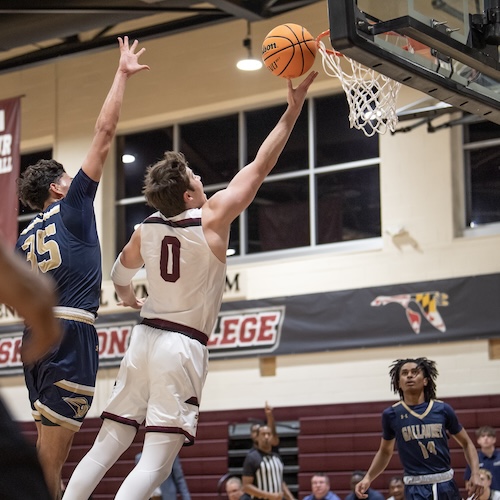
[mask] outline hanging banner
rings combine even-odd
[[[500,338],[500,274],[486,275],[340,291],[255,300],[239,300],[224,302],[208,344],[211,359],[256,356],[270,356],[360,348],[418,344],[427,344],[478,339]],[[125,353],[133,326],[141,320],[137,312],[118,313],[99,315],[96,326],[100,342],[100,366],[117,366]],[[21,373],[20,348],[22,323],[0,327],[0,375]],[[0,315],[11,315],[10,311],[0,309]]]
[[[0,192],[2,195],[0,198],[0,208],[2,215],[0,219],[0,233],[6,242],[14,247],[18,234],[18,226],[17,222],[18,210],[18,201],[16,183],[20,170],[20,97],[16,97],[11,99],[0,101]]]

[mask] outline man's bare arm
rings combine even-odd
[[[136,39],[130,48],[127,35],[123,38],[118,38],[120,49],[120,59],[118,68],[111,87],[99,114],[95,128],[94,137],[89,151],[82,165],[82,170],[92,179],[97,182],[100,181],[105,161],[109,152],[116,130],[119,118],[125,91],[126,83],[129,77],[138,72],[145,69],[149,69],[148,65],[142,65],[138,63],[138,59],[144,52],[145,48],[140,49],[137,53],[135,53],[138,43]]]
[[[225,189],[219,191],[210,198],[203,206],[203,227],[210,246],[214,252],[221,260],[225,260],[225,254],[230,225],[233,220],[249,206],[267,175],[271,172],[286,144],[304,104],[308,89],[319,73],[312,71],[297,88],[293,88],[291,81],[288,81],[288,107],[273,130],[269,134],[259,149],[254,160],[237,173]]]

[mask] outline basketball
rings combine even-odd
[[[268,33],[264,40],[262,50],[262,58],[265,65],[274,75],[286,78],[295,78],[300,76],[307,72],[313,65],[317,50],[316,41],[305,27],[296,24],[288,23],[276,27]]]

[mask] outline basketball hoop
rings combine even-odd
[[[377,133],[382,134],[389,130],[394,133],[398,120],[396,109],[396,100],[401,84],[365,66],[334,50],[327,49],[321,39],[330,34],[330,30],[326,30],[316,38],[316,42],[323,59],[323,68],[328,76],[339,78],[347,98],[350,109],[349,118],[350,127],[362,130],[366,136],[370,137]],[[341,57],[351,66],[351,74],[346,73],[341,67]]]

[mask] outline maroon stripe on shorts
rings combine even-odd
[[[176,332],[184,335],[196,340],[202,344],[206,346],[208,341],[207,335],[202,332],[188,326],[165,320],[157,318],[143,318],[141,322],[143,324],[155,328],[163,330]]]
[[[171,433],[176,434],[183,434],[188,440],[187,444],[185,441],[184,446],[189,446],[193,445],[195,441],[195,437],[190,434],[186,431],[178,427],[162,426],[145,426],[145,432]]]
[[[123,424],[132,426],[136,428],[138,430],[140,426],[141,425],[134,420],[123,417],[104,411],[101,415],[101,419],[105,419],[106,418]]]

